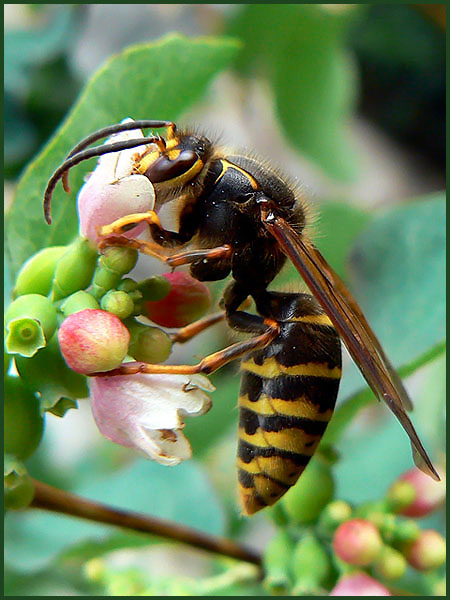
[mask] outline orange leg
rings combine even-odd
[[[173,343],[184,343],[188,341],[211,326],[225,319],[225,312],[219,312],[207,316],[179,329],[178,331],[170,335],[171,339]]]
[[[123,363],[119,368],[106,372],[93,374],[92,376],[109,376],[131,375],[140,373],[155,374],[196,374],[198,373],[209,374],[215,371],[231,361],[241,357],[251,351],[263,348],[267,345],[279,334],[280,328],[278,323],[269,319],[265,319],[264,323],[267,327],[267,331],[262,334],[241,342],[232,345],[222,350],[209,355],[204,358],[195,365],[163,365],[138,362]]]

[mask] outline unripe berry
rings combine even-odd
[[[118,290],[109,290],[102,298],[100,304],[102,309],[110,313],[115,315],[122,320],[128,318],[133,313],[134,307],[134,303],[129,294],[124,291]]]
[[[284,495],[280,501],[287,515],[291,518],[293,522],[301,524],[313,522],[318,517],[325,505],[329,504],[334,492],[334,484],[330,470],[330,467],[316,458],[312,460],[305,470],[296,484]]]
[[[374,573],[376,575],[383,579],[392,580],[398,579],[404,575],[407,567],[407,563],[405,557],[400,552],[389,546],[383,546],[373,565]]]
[[[407,547],[404,552],[409,563],[416,569],[422,571],[434,570],[444,564],[446,556],[446,544],[444,538],[437,531],[429,529],[422,531],[418,539]]]
[[[171,287],[169,279],[162,275],[155,275],[151,277],[141,281],[137,285],[143,296],[144,300],[156,302],[163,299],[169,294]]]
[[[283,529],[279,529],[268,543],[264,552],[263,563],[265,576],[264,581],[264,587],[273,594],[279,595],[288,594],[291,584],[289,572],[290,570],[290,564],[295,546],[291,536]]]
[[[20,296],[26,294],[35,293],[47,296],[51,288],[57,262],[65,252],[67,248],[63,246],[46,247],[34,255],[24,263],[17,277],[14,290],[14,296]]]
[[[358,566],[367,566],[373,563],[381,549],[383,544],[380,534],[376,526],[370,521],[363,519],[353,519],[340,525],[336,531],[333,540],[333,548],[337,556],[346,563]]]
[[[76,312],[87,309],[99,309],[100,307],[96,299],[92,295],[85,291],[79,290],[64,300],[61,309],[65,317]]]
[[[297,544],[291,559],[291,565],[295,581],[295,586],[293,591],[293,595],[305,595],[316,592],[325,581],[329,575],[331,570],[331,564],[330,559],[325,549],[314,534],[306,532]]]
[[[426,516],[438,508],[444,502],[446,494],[445,477],[443,476],[441,482],[436,482],[417,468],[413,468],[402,475],[391,487],[388,493],[388,497],[393,495],[400,485],[405,486],[409,484],[413,491],[410,491],[411,497],[409,503],[405,503],[396,511],[405,516],[418,518]]]
[[[61,351],[68,366],[76,372],[88,375],[92,373],[108,371],[118,367],[122,362],[127,352],[130,336],[128,330],[118,317],[102,310],[88,309],[72,314],[64,320],[58,332],[58,339]]]
[[[18,377],[7,376],[5,380],[4,419],[4,451],[23,460],[31,456],[39,445],[43,433],[44,425],[44,420],[40,413],[39,401],[35,394],[27,387],[23,383]]]
[[[171,284],[170,292],[161,300],[156,302],[152,301],[145,302],[143,315],[144,314],[155,323],[162,326],[171,328],[182,327],[200,318],[207,310],[211,303],[211,293],[206,285],[183,272],[175,272],[173,273],[167,273],[163,275]]]
[[[342,500],[334,500],[327,505],[322,512],[319,518],[318,526],[323,534],[328,535],[333,533],[339,525],[345,521],[349,520],[352,514],[352,508],[349,503]]]
[[[136,264],[138,258],[138,254],[137,250],[131,248],[113,247],[108,247],[103,252],[101,259],[102,264],[114,272],[123,275],[132,270]]]
[[[79,290],[85,289],[91,282],[94,271],[96,266],[98,255],[96,250],[87,239],[81,238],[77,238],[74,242],[67,247],[66,251],[57,263],[53,282],[52,295],[52,300],[55,301],[66,297]]]
[[[164,331],[157,327],[152,327],[136,323],[130,327],[130,331],[131,339],[128,352],[136,361],[158,364],[163,362],[171,355],[172,343],[169,336]]]
[[[48,340],[52,337],[57,325],[57,316],[56,309],[48,298],[39,294],[28,294],[20,296],[10,304],[5,314],[5,323],[8,333],[5,343],[7,351],[14,354],[20,354],[23,356],[32,357],[41,348],[45,347]]]

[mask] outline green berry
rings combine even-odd
[[[328,577],[331,571],[331,563],[330,558],[324,547],[313,533],[305,533],[297,544],[291,559],[291,566],[295,581],[295,586],[293,591],[293,595],[304,595],[317,592],[320,587]]]
[[[170,356],[172,348],[172,343],[167,333],[157,327],[143,325],[136,322],[129,327],[131,339],[128,351],[129,355],[133,357],[136,361],[158,364],[163,362]]]
[[[66,251],[57,263],[53,282],[52,297],[53,301],[59,300],[68,296],[79,290],[87,288],[91,282],[97,262],[98,255],[96,250],[87,239],[79,237],[67,247]]]
[[[20,271],[17,277],[14,292],[14,297],[34,293],[46,296],[50,292],[57,262],[68,249],[64,246],[52,246],[41,250],[25,262]]]
[[[138,259],[138,254],[137,250],[131,248],[113,247],[109,247],[105,249],[101,258],[101,263],[110,270],[122,276],[133,269]]]
[[[69,316],[71,314],[87,309],[96,309],[100,308],[100,307],[96,299],[89,293],[83,290],[79,290],[65,299],[61,306],[61,310],[65,317]]]
[[[163,299],[169,294],[171,287],[170,281],[165,277],[161,275],[155,275],[147,279],[138,282],[138,288],[142,293],[144,300],[149,301],[158,301]]]
[[[129,294],[124,291],[116,290],[110,290],[101,299],[100,305],[103,310],[115,315],[122,320],[128,318],[133,313],[134,307],[134,303]]]
[[[7,376],[5,382],[4,417],[4,451],[17,457],[23,460],[32,455],[40,443],[44,428],[44,420],[40,413],[39,401],[35,394],[17,377]]]
[[[312,460],[296,484],[284,495],[280,501],[286,513],[295,523],[302,524],[310,523],[316,520],[323,509],[332,499],[334,491],[334,483],[329,466],[323,463],[317,458]]]
[[[279,529],[269,542],[264,552],[263,559],[263,564],[265,576],[263,584],[266,589],[273,595],[288,595],[292,583],[290,575],[290,563],[294,549],[294,543],[291,536],[283,529]]]
[[[47,297],[37,294],[26,294],[15,299],[9,306],[5,314],[5,323],[8,333],[5,341],[7,352],[14,354],[19,354],[29,357],[33,356],[39,349],[44,347],[53,334],[56,329],[57,323],[57,315],[55,307]]]

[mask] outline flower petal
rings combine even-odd
[[[90,379],[91,404],[94,418],[101,433],[113,442],[129,447],[133,447],[150,458],[166,465],[175,465],[191,456],[191,448],[189,442],[180,430],[184,427],[183,418],[187,416],[198,416],[207,412],[212,405],[206,391],[213,391],[214,387],[205,376],[135,374],[130,376],[97,377]]]

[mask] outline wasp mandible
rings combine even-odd
[[[378,399],[386,402],[409,436],[416,465],[435,479],[439,478],[406,412],[412,405],[404,387],[353,296],[306,234],[307,206],[300,192],[267,163],[243,154],[234,154],[218,148],[206,137],[194,131],[181,130],[171,121],[141,120],[121,123],[97,131],[80,142],[50,179],[45,193],[44,208],[46,220],[50,223],[50,200],[59,178],[67,189],[68,169],[89,158],[147,144],[147,150],[136,157],[135,172],[146,176],[154,186],[156,197],[155,210],[126,216],[101,229],[101,247],[112,245],[131,247],[161,260],[172,267],[189,264],[192,276],[201,281],[221,280],[232,275],[221,301],[229,327],[254,336],[206,357],[196,365],[154,365],[128,362],[109,374],[152,373],[210,373],[232,360],[241,358],[242,379],[239,405],[238,480],[244,513],[251,514],[276,502],[298,479],[318,445],[334,409],[341,373],[341,339]],[[291,260],[313,295],[271,292],[267,288],[287,260]],[[167,129],[166,137],[158,135],[88,148],[93,143],[112,134],[140,128]],[[163,229],[157,211],[172,200],[178,200],[178,232]],[[126,237],[122,234],[142,222],[147,223],[153,242]],[[249,297],[253,299],[258,314],[245,313],[241,306]],[[189,331],[197,333],[216,319],[207,320]]]

